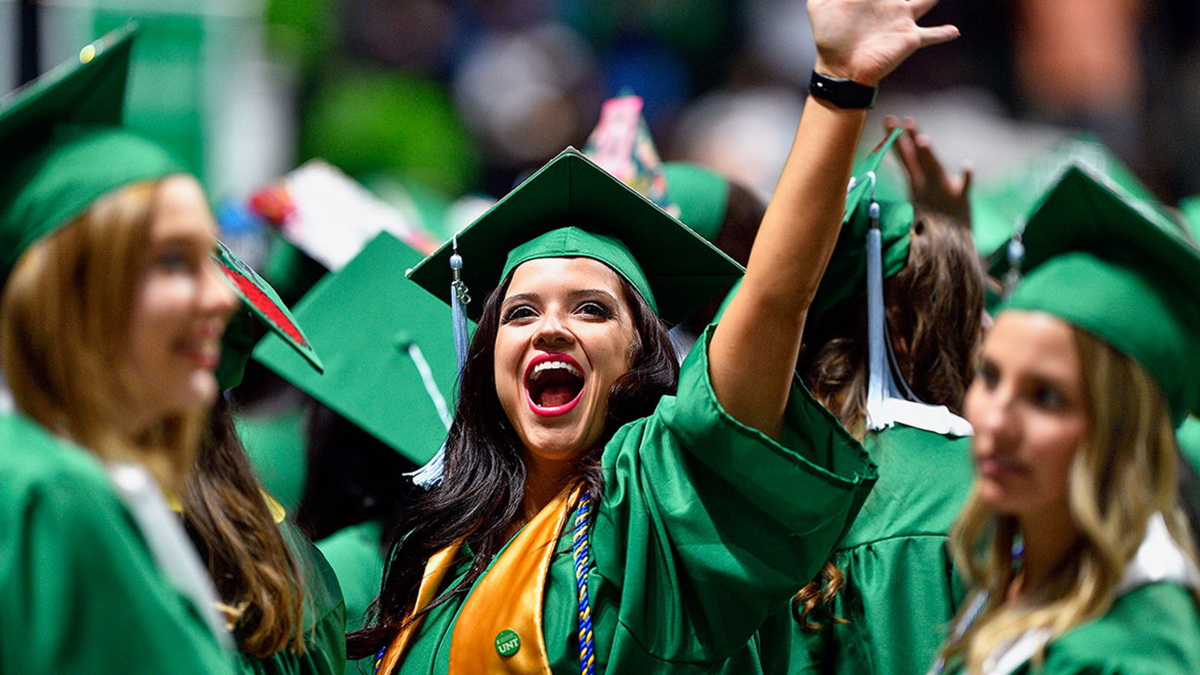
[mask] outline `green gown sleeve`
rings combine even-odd
[[[101,465],[86,452],[58,441],[24,418],[0,418],[0,670],[8,675],[31,673],[67,673],[91,675],[232,674],[233,658],[222,651],[194,608],[174,590],[157,569],[135,525],[111,487]]]
[[[346,666],[345,642],[346,614],[340,587],[331,567],[319,550],[305,538],[291,521],[285,519],[279,526],[286,542],[298,560],[305,585],[305,651],[299,654],[284,650],[264,659],[241,656],[242,672],[251,675],[342,675]]]
[[[355,630],[362,626],[365,612],[370,603],[378,596],[384,568],[384,561],[381,549],[382,525],[379,521],[369,521],[345,528],[316,543],[334,571],[345,598],[347,630]],[[356,661],[347,661],[345,675],[353,675],[371,670],[374,657]]]
[[[734,420],[718,404],[708,375],[707,346],[713,332],[711,327],[682,365],[677,397],[665,397],[653,415],[623,427],[607,445],[602,461],[606,485],[591,534],[592,563],[590,590],[598,665],[609,673],[711,671],[742,651],[765,621],[782,610],[791,596],[816,574],[852,521],[875,480],[875,468],[863,448],[797,382],[791,390],[780,443]],[[573,610],[556,620],[570,625]],[[553,625],[548,594],[546,626]]]

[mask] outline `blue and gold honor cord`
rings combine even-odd
[[[590,559],[589,538],[589,525],[592,503],[590,493],[584,492],[578,505],[575,518],[573,544],[574,565],[579,599],[578,611],[579,643],[582,675],[594,675],[594,651],[592,626],[587,589],[589,563]]]

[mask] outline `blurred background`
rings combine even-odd
[[[798,121],[814,56],[804,3],[794,0],[0,0],[0,93],[75,55],[80,46],[135,16],[142,24],[127,119],[172,146],[190,162],[218,200],[238,201],[308,159],[321,156],[390,202],[423,216],[428,229],[445,236],[479,208],[464,195],[501,196],[519,178],[569,145],[581,146],[598,118],[602,100],[628,89],[644,97],[646,120],[665,160],[689,159],[708,165],[770,196]],[[963,32],[958,42],[921,51],[884,83],[867,141],[882,133],[882,114],[914,115],[950,167],[970,159],[980,185],[1077,130],[1089,130],[1129,165],[1159,197],[1170,203],[1200,191],[1200,4],[1194,0],[943,0],[925,22],[954,22]]]

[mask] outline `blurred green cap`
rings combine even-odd
[[[85,211],[92,202],[111,191],[134,181],[155,180],[186,171],[180,162],[163,147],[121,126],[130,58],[136,27],[131,25],[111,33],[84,48],[77,59],[61,65],[0,102],[0,145],[4,150],[0,165],[0,287],[22,254],[36,241],[54,232]]]
[[[1200,410],[1200,369],[1194,363],[1200,348],[1200,251],[1153,205],[1128,193],[1116,183],[1077,166],[1069,168],[1032,213],[1023,234],[1025,276],[1000,309],[1047,312],[1091,333],[1140,364],[1160,386],[1177,426],[1189,412]]]

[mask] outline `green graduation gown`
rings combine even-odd
[[[1048,644],[1034,632],[1024,634],[988,659],[986,675],[1193,675],[1200,672],[1200,608],[1195,597],[1200,575],[1169,535],[1160,517],[1156,515],[1136,556],[1126,568],[1115,601],[1104,615],[1070,630]],[[1043,667],[1035,667],[1031,657],[1043,643],[1045,647]],[[961,668],[947,673],[963,673]]]
[[[47,673],[146,675],[226,675],[234,672],[231,656],[223,652],[197,611],[159,572],[131,515],[117,496],[102,465],[89,453],[47,433],[41,426],[15,413],[0,416],[0,670],[8,675]]]
[[[290,520],[285,519],[279,525],[285,541],[298,560],[305,585],[305,652],[297,654],[286,649],[262,660],[240,654],[241,671],[247,675],[340,675],[344,671],[346,662],[345,649],[346,612],[338,582],[331,567],[319,550],[309,542]]]
[[[923,672],[933,660],[947,629],[958,610],[963,594],[946,547],[947,533],[963,505],[973,478],[969,437],[953,437],[899,424],[869,435],[864,444],[879,467],[880,478],[851,529],[831,559],[845,575],[845,586],[832,603],[833,615],[849,621],[845,624],[833,623],[813,632],[793,622],[794,650],[791,660],[791,674],[812,674],[909,675]]]
[[[345,602],[347,630],[355,630],[362,627],[364,614],[370,603],[378,596],[384,568],[384,561],[381,548],[382,526],[379,521],[367,521],[343,529],[316,543],[332,568],[340,584]],[[347,661],[345,675],[369,672],[371,659],[363,659],[361,669],[359,661]]]
[[[606,485],[592,524],[589,584],[597,673],[761,673],[761,639],[780,626],[780,614],[788,599],[816,573],[854,518],[874,482],[875,469],[863,448],[798,383],[791,392],[780,443],[736,421],[720,407],[709,381],[706,349],[694,349],[682,365],[677,396],[663,398],[654,414],[620,428],[601,456]],[[563,525],[546,577],[541,619],[549,666],[556,675],[579,674],[577,595],[571,550],[571,518]],[[427,614],[396,671],[405,674],[447,674],[456,619],[468,595],[459,595]],[[442,589],[467,571],[471,553],[465,545],[442,583]],[[786,631],[776,630],[772,658],[786,650]],[[477,648],[497,650],[491,643]],[[707,346],[711,328],[702,339]]]

